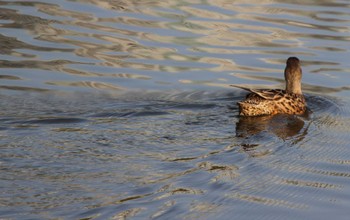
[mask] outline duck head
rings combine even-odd
[[[286,93],[293,94],[302,94],[301,88],[302,70],[301,68],[299,59],[296,57],[290,57],[287,59],[285,71],[284,72],[286,84]]]

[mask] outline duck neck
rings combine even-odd
[[[302,94],[301,85],[300,81],[286,80],[286,93],[293,94],[303,95]]]

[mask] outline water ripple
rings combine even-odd
[[[251,4],[229,3],[225,1],[210,1],[205,4],[194,4],[190,2],[155,2],[149,1],[141,3],[124,1],[113,2],[105,1],[72,2],[64,1],[55,4],[44,2],[2,2],[1,19],[8,22],[2,23],[1,27],[4,31],[1,36],[3,47],[2,54],[6,55],[0,63],[1,68],[18,68],[48,70],[70,75],[62,75],[66,84],[43,82],[36,87],[43,88],[61,89],[68,85],[77,89],[84,87],[74,83],[74,81],[85,81],[84,76],[94,77],[96,84],[110,84],[108,77],[126,75],[141,82],[130,83],[126,80],[114,80],[110,86],[87,86],[87,88],[108,89],[112,87],[135,88],[144,80],[150,80],[149,87],[166,87],[175,83],[187,87],[197,83],[194,79],[198,77],[198,72],[204,72],[205,85],[222,86],[216,81],[224,79],[227,83],[242,80],[236,77],[230,77],[226,72],[270,74],[281,71],[282,67],[271,66],[270,60],[280,59],[279,55],[300,55],[310,72],[316,73],[320,64],[327,75],[321,76],[323,80],[348,72],[349,68],[331,58],[333,53],[346,53],[349,49],[341,42],[349,40],[347,34],[349,28],[345,25],[349,14],[344,10],[347,6],[336,1],[328,4],[318,3],[318,9],[314,9],[309,5],[302,10],[294,4],[276,1]],[[348,86],[338,82],[332,81],[332,88]],[[185,77],[180,78],[170,74],[187,72]],[[217,72],[218,76],[213,78],[209,72]],[[315,78],[310,75],[306,80],[310,82]],[[320,43],[312,43],[307,39],[312,39]],[[246,58],[248,54],[251,58],[248,63]],[[254,59],[258,55],[265,59]],[[168,75],[165,80],[161,75]],[[330,65],[336,66],[329,70]],[[330,42],[325,45],[322,41]],[[24,35],[18,35],[19,31]]]
[[[349,4],[345,1],[300,1],[296,2],[275,0],[245,1],[210,0],[205,1],[101,0],[17,1],[0,1],[0,69],[0,100],[2,108],[0,112],[1,184],[2,185],[0,217],[14,219],[62,218],[73,219],[175,218],[182,219],[300,219],[329,218],[348,219],[350,152],[348,146],[350,71],[348,58],[349,46]],[[277,115],[251,118],[239,117],[236,102],[244,98],[245,92],[233,89],[230,84],[246,85],[252,88],[284,88],[283,71],[288,56],[298,56],[302,61],[303,85],[308,105],[308,113],[302,116]]]

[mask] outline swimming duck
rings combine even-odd
[[[300,66],[300,60],[296,57],[289,57],[287,60],[285,69],[284,73],[286,84],[285,90],[278,89],[274,89],[262,90],[264,89],[256,90],[234,85],[230,86],[241,88],[246,90],[250,92],[246,97],[246,99],[238,103],[239,109],[239,114],[242,116],[255,116],[264,115],[287,114],[291,114],[300,115],[306,112],[306,102],[301,90],[301,86],[302,70]]]

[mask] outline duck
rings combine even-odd
[[[279,89],[252,89],[240,86],[235,85],[231,85],[231,86],[246,90],[250,92],[243,101],[238,102],[239,112],[239,116],[251,116],[274,115],[278,114],[301,115],[305,113],[307,108],[306,101],[301,88],[302,71],[300,61],[297,57],[289,57],[286,62],[286,66],[284,71],[285,83],[286,83],[285,90]]]

